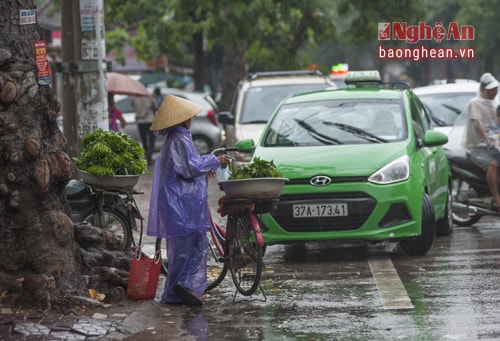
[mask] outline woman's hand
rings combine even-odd
[[[221,166],[221,168],[223,168],[227,167],[231,159],[229,155],[223,154],[216,157],[220,160],[219,161]]]
[[[207,175],[208,178],[214,178],[216,175],[216,171],[212,170],[208,172]]]

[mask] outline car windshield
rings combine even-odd
[[[476,94],[475,92],[463,92],[459,93],[451,93],[435,94],[419,95],[419,97],[428,108],[432,116],[435,123],[440,126],[453,126],[455,121],[467,104]]]
[[[323,101],[286,104],[281,107],[274,117],[265,135],[264,146],[312,146],[346,144],[386,143],[405,139],[407,135],[406,122],[400,102],[391,100],[363,100],[349,101],[334,100],[330,101]]]
[[[327,89],[330,86],[324,82],[319,84],[293,84],[259,87],[250,87],[247,91],[243,105],[240,118],[240,124],[267,123],[271,115],[282,100],[292,95],[300,93]]]

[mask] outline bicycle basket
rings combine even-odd
[[[78,170],[80,176],[83,181],[88,184],[97,187],[110,190],[117,189],[130,189],[134,187],[139,181],[140,175],[124,175],[106,176],[100,177],[96,175],[88,173],[82,170]]]
[[[223,189],[229,199],[271,199],[278,198],[281,194],[285,183],[290,180],[286,178],[278,178],[268,177],[266,178],[254,178],[220,181],[219,184]]]
[[[154,299],[156,294],[161,266],[161,258],[160,249],[156,252],[153,258],[143,255],[141,251],[140,245],[138,245],[135,250],[134,256],[131,261],[129,277],[127,287],[127,296],[130,298],[139,300]]]

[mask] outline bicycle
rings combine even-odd
[[[219,199],[221,207],[225,212],[222,214],[227,215],[227,222],[225,228],[214,221],[211,211],[210,213],[209,246],[207,258],[207,291],[214,289],[223,281],[229,271],[238,292],[245,296],[250,296],[259,288],[263,267],[264,243],[257,214],[268,211],[270,200],[263,201],[252,199]],[[254,144],[252,140],[242,140],[233,147],[223,147],[213,150],[212,154],[216,155],[229,152],[252,152]],[[155,247],[158,251],[161,247],[161,238],[157,238]],[[164,260],[162,271],[166,274],[168,269]],[[272,200],[270,205],[274,205],[276,200]]]
[[[139,211],[134,195],[143,194],[143,192],[137,191],[133,188],[109,188],[98,186],[74,179],[70,181],[66,187],[67,198],[71,209],[71,221],[87,223],[102,228],[106,239],[107,249],[123,250],[127,250],[132,246],[136,246],[133,237],[133,230],[138,229],[136,219],[139,219],[141,223],[141,229],[144,220]]]
[[[265,245],[258,217],[262,213],[270,212],[275,209],[278,200],[274,198],[247,198],[240,196],[236,198],[224,197],[218,200],[220,205],[219,212],[223,216],[227,215],[227,221],[225,229],[214,221],[211,215],[211,244],[208,252],[222,267],[219,274],[215,275],[208,283],[208,290],[213,289],[222,282],[229,270],[234,284],[238,292],[245,296],[250,296],[259,288],[263,267],[263,257],[265,250]],[[253,140],[242,140],[233,147],[215,149],[212,153],[216,155],[229,152],[250,152],[253,148]]]

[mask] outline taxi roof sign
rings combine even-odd
[[[335,65],[334,64],[331,68],[330,77],[332,79],[345,79],[345,78],[349,71],[349,68],[347,63],[339,63]]]
[[[378,70],[366,70],[362,71],[349,71],[346,77],[345,82],[347,84],[372,84],[374,83],[379,84],[381,83],[381,79],[380,74]]]

